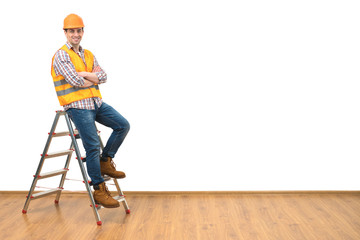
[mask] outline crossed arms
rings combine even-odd
[[[94,55],[94,66],[92,72],[76,72],[75,68],[73,64],[70,59],[69,55],[63,50],[59,50],[55,55],[54,62],[54,68],[57,75],[62,75],[69,84],[76,87],[85,88],[89,87],[95,84],[105,83],[107,79],[106,73],[102,70]]]
[[[93,72],[77,72],[77,73],[79,76],[84,78],[84,84],[81,86],[78,87],[85,88],[89,87],[95,84],[99,84],[99,82],[100,82],[97,74],[96,73],[96,72],[100,72],[101,70],[100,66],[96,66],[95,68],[94,66]]]

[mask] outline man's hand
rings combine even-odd
[[[89,73],[87,72],[77,72],[80,77],[82,77],[87,78],[87,77]]]
[[[99,82],[97,75],[95,73],[87,72],[77,72],[80,77],[82,77],[87,80],[92,82],[94,84],[98,84]]]
[[[84,80],[84,85],[80,87],[82,88],[86,88],[89,87],[93,85],[93,82],[89,81],[85,79]]]

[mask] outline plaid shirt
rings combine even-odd
[[[69,54],[64,51],[60,49],[55,54],[54,60],[53,64],[56,75],[62,75],[69,84],[76,87],[82,86],[84,83],[84,78],[78,75],[72,62],[71,62]],[[80,100],[63,106],[66,111],[70,108],[93,110],[95,109],[95,103],[99,108],[103,102],[101,98],[96,97],[90,98]],[[102,70],[94,55],[94,64],[93,71],[97,76],[99,80],[99,84],[106,82],[107,78],[106,73]],[[86,65],[84,54],[84,49],[80,46],[78,54],[82,59]],[[71,45],[68,41],[65,45],[70,49],[74,50]]]

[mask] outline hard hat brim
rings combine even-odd
[[[69,29],[73,29],[84,28],[84,26],[72,26],[70,27],[64,27],[63,30]]]

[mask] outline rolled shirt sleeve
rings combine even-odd
[[[94,65],[93,72],[97,75],[99,82],[99,84],[105,83],[107,80],[107,76],[106,72],[102,69],[98,63],[98,62],[95,56],[94,57]]]
[[[70,56],[63,50],[58,50],[55,55],[54,60],[54,64],[53,62],[55,73],[58,75],[62,75],[67,82],[71,85],[76,87],[80,87],[84,85],[84,78],[79,76],[76,71],[74,66],[70,59]]]

